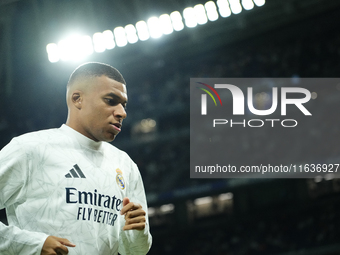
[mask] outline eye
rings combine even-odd
[[[111,106],[114,106],[118,104],[119,103],[115,100],[111,98],[105,98],[105,100],[107,103],[108,104]]]
[[[107,104],[111,106],[115,106],[118,105],[119,101],[119,100],[114,99],[110,98],[106,98],[103,100],[105,100]],[[123,107],[126,111],[127,107],[125,102],[124,104],[122,104]]]

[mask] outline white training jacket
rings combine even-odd
[[[122,254],[146,254],[151,247],[152,239],[149,229],[148,216],[144,231],[131,230],[125,231],[121,230],[125,223],[124,216],[120,214],[124,197],[128,197],[131,202],[140,203],[147,214],[147,206],[143,184],[138,168],[126,153],[105,142],[96,142],[84,136],[66,125],[59,128],[29,133],[15,138],[0,151],[0,209],[6,208],[9,227],[0,222],[0,255],[40,255],[43,244],[49,235],[65,238],[77,245],[69,248],[69,255],[113,255],[118,253]]]

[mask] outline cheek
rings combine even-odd
[[[102,111],[97,111],[95,114],[94,121],[97,123],[93,124],[97,126],[102,126],[110,122],[110,116],[111,114],[107,111],[100,110]]]
[[[110,122],[110,117],[112,114],[112,109],[107,107],[100,103],[98,104],[93,104],[89,105],[88,104],[86,108],[84,108],[84,112],[83,117],[84,117],[88,120],[87,121],[90,126],[100,128],[104,123],[109,122]]]

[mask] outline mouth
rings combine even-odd
[[[114,128],[115,129],[118,131],[121,131],[121,128],[122,124],[118,123],[110,123]]]

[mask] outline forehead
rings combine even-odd
[[[120,97],[125,98],[127,101],[127,92],[126,85],[117,81],[114,80],[108,77],[103,75],[104,76],[96,77],[93,79],[93,83],[91,87],[92,92],[96,94],[103,95],[113,93]]]

